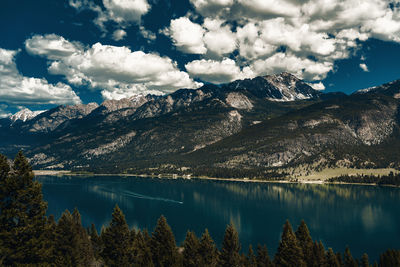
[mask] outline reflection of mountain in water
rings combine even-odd
[[[307,224],[311,224],[316,228],[320,228],[323,222],[325,228],[331,227],[333,233],[337,226],[351,223],[356,218],[360,218],[363,226],[366,231],[371,231],[378,230],[382,223],[387,228],[394,228],[394,219],[391,214],[382,209],[382,203],[387,197],[395,199],[400,199],[400,190],[389,190],[385,188],[354,185],[329,185],[309,184],[254,183],[238,182],[217,182],[211,185],[226,192],[218,195],[202,195],[196,192],[195,195],[195,200],[201,206],[205,206],[206,202],[210,202],[215,214],[223,214],[224,217],[235,223],[240,232],[247,231],[242,226],[240,218],[242,217],[235,207],[230,206],[224,209],[225,205],[230,201],[227,198],[225,203],[223,195],[232,197],[233,195],[255,205],[261,206],[273,203],[273,206],[289,211],[288,217],[290,217],[290,213],[302,213],[303,218],[307,217],[305,213],[314,211],[316,217],[307,220]],[[341,216],[337,213],[344,213],[348,215]],[[332,225],[331,222],[337,222]]]
[[[131,227],[153,229],[157,220],[161,214],[165,215],[174,232],[178,243],[184,240],[187,230],[193,230],[199,236],[207,227],[217,244],[221,244],[225,228],[228,223],[233,222],[238,230],[244,250],[249,244],[266,243],[272,254],[278,245],[282,225],[288,218],[295,228],[302,218],[309,227],[313,238],[317,240],[321,239],[326,247],[331,247],[335,250],[341,250],[347,245],[351,246],[353,255],[359,257],[365,252],[373,258],[388,247],[396,248],[400,237],[398,205],[400,198],[400,190],[396,188],[348,185],[323,185],[268,183],[230,182],[221,181],[145,178],[109,176],[103,177],[97,176],[92,178],[70,177],[44,177],[38,178],[43,184],[44,196],[49,205],[49,212],[57,217],[67,208],[71,210],[76,207],[81,211],[84,226],[88,226],[94,222],[99,229],[110,221],[113,207],[118,204],[125,214],[128,223]]]
[[[285,202],[292,206],[301,203],[310,204],[314,202],[316,197],[323,199],[326,204],[333,203],[340,199],[349,201],[352,200],[367,200],[379,198],[384,188],[376,187],[370,187],[366,190],[365,186],[351,185],[323,184],[325,185],[316,184],[262,183],[230,182],[226,182],[222,183],[216,183],[216,185],[236,195],[256,200],[278,200],[281,202]],[[400,197],[400,192],[390,192],[395,197]]]

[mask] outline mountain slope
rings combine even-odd
[[[272,167],[305,164],[313,165],[317,167],[330,166],[365,167],[375,167],[400,166],[400,157],[392,153],[399,147],[399,100],[382,95],[363,95],[361,96],[351,96],[344,99],[336,99],[315,104],[294,112],[289,113],[248,128],[236,134],[191,155],[192,161],[204,158],[208,159],[201,164],[225,168],[237,168]]]
[[[313,90],[310,86],[290,74],[283,74],[239,81],[219,86],[208,84],[196,90],[182,89],[166,96],[140,96],[130,99],[108,100],[99,106],[94,104],[71,106],[61,106],[43,113],[29,122],[8,128],[8,133],[13,135],[8,146],[3,146],[3,152],[24,147],[38,167],[61,166],[68,168],[76,166],[90,166],[105,159],[118,163],[125,157],[132,161],[152,161],[191,152],[200,149],[238,132],[244,128],[262,121],[308,105],[315,101],[319,101],[320,92]]]
[[[397,99],[400,99],[400,94],[399,90],[400,86],[400,80],[396,80],[391,82],[382,85],[368,88],[356,91],[357,92],[353,93],[354,95],[369,94],[369,95],[374,94],[380,94],[390,96]]]
[[[400,157],[393,150],[400,148],[399,127],[399,103],[400,83],[394,82],[348,96],[341,93],[324,94],[311,88],[308,84],[287,73],[243,80],[221,85],[208,84],[196,90],[182,89],[165,96],[138,96],[128,99],[106,101],[100,105],[94,104],[71,106],[61,106],[43,113],[29,120],[13,125],[2,120],[0,124],[5,131],[0,131],[2,153],[10,153],[23,147],[35,168],[55,168],[104,172],[158,172],[162,171],[209,174],[218,169],[240,172],[260,172],[293,166],[306,165],[315,169],[330,166],[365,167],[400,167]]]

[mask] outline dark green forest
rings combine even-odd
[[[400,175],[399,173],[395,174],[391,172],[387,175],[376,176],[372,175],[342,175],[337,177],[331,178],[327,181],[332,182],[357,183],[368,184],[387,185],[396,186],[400,186]]]
[[[257,245],[257,247],[242,248],[237,231],[232,223],[226,227],[222,244],[217,246],[207,230],[198,238],[194,232],[188,231],[183,244],[176,244],[174,235],[164,216],[160,217],[152,234],[145,229],[130,229],[120,208],[115,206],[111,221],[98,233],[94,224],[87,229],[82,226],[79,212],[76,208],[71,214],[67,209],[56,223],[54,216],[46,216],[47,203],[43,201],[41,184],[35,181],[31,167],[23,154],[19,152],[12,163],[4,156],[0,154],[0,266],[134,266],[165,267],[169,266],[190,267],[209,266],[240,267],[295,266],[342,266],[347,267],[363,266],[400,266],[400,250],[389,249],[381,254],[378,262],[371,264],[366,253],[359,259],[353,257],[349,247],[344,248],[344,252],[335,252],[330,248],[326,249],[321,241],[313,240],[305,222],[301,222],[295,232],[288,220],[284,223],[281,239],[275,255],[270,255],[265,245]]]

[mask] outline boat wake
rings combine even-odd
[[[183,204],[183,202],[181,201],[174,200],[166,198],[155,197],[139,194],[131,191],[125,190],[126,191],[122,191],[122,194],[127,196],[136,198],[152,200],[159,201],[169,202],[179,204]]]
[[[98,185],[91,188],[92,189],[91,191],[104,195],[109,195],[113,197],[114,198],[118,196],[132,197],[135,198],[151,200],[156,201],[160,201],[178,204],[183,204],[183,202],[181,201],[165,198],[160,197],[156,197],[140,194],[132,191],[126,190],[116,191],[102,186],[98,186]]]

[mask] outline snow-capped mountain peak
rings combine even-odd
[[[9,117],[11,121],[16,122],[14,121],[20,120],[24,122],[33,118],[42,113],[46,111],[46,110],[33,111],[29,110],[31,109],[25,108],[12,115]]]
[[[286,72],[280,73],[282,74],[269,75],[262,77],[266,80],[279,91],[278,95],[268,98],[273,101],[292,101],[304,99],[309,99],[314,97],[318,93],[314,89],[295,76]]]
[[[235,91],[240,90],[248,90],[254,94],[258,97],[270,100],[271,101],[276,101],[283,102],[292,101],[315,98],[321,95],[322,93],[314,89],[309,85],[295,76],[286,72],[279,74],[271,75],[267,75],[262,77],[258,77],[251,79],[238,80],[231,83],[227,85],[228,88]]]

